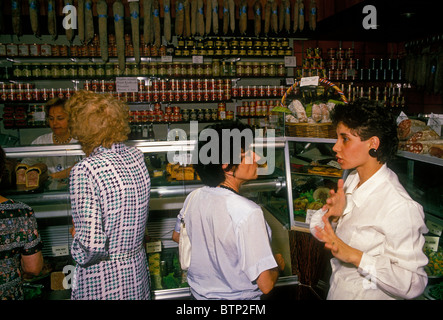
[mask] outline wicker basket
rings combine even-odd
[[[285,123],[286,128],[285,132],[287,136],[300,137],[328,138],[336,138],[336,133],[333,127],[332,123]],[[326,79],[320,78],[319,80],[319,84],[331,87],[339,94],[342,101],[347,104],[348,102],[343,92],[334,84]],[[286,107],[286,99],[288,95],[299,87],[300,82],[296,81],[292,86],[288,88],[283,97],[281,101],[282,106]]]

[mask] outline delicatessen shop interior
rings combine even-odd
[[[44,267],[41,275],[24,279],[25,298],[29,300],[70,299],[70,289],[64,280],[75,263],[70,255],[72,218],[69,196],[69,178],[51,179],[43,175],[22,185],[17,184],[17,165],[23,158],[58,157],[67,164],[69,157],[84,158],[80,145],[32,145],[37,137],[51,132],[44,104],[55,98],[68,99],[80,89],[111,95],[129,105],[130,133],[126,144],[139,148],[144,154],[151,181],[150,213],[145,235],[145,248],[148,255],[153,299],[191,299],[185,271],[180,268],[177,243],[171,240],[176,218],[187,195],[203,185],[189,157],[193,130],[200,131],[208,125],[229,120],[239,120],[257,130],[259,143],[272,148],[274,165],[264,164],[265,173],[243,185],[239,193],[260,205],[272,232],[272,249],[282,254],[286,263],[275,288],[261,299],[324,300],[328,293],[332,253],[309,232],[311,215],[324,205],[329,193],[346,173],[337,162],[333,148],[338,137],[329,117],[330,110],[339,104],[347,104],[361,98],[378,101],[397,118],[399,142],[397,157],[389,165],[412,198],[423,206],[427,229],[424,250],[430,262],[425,268],[429,284],[417,299],[442,300],[443,252],[441,241],[443,222],[443,134],[443,29],[436,14],[413,1],[317,0],[89,0],[72,2],[3,0],[0,17],[0,142],[7,155],[7,169],[0,183],[1,195],[26,203],[34,209],[43,242]],[[430,7],[436,2],[424,1]]]

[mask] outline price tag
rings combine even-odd
[[[285,56],[284,59],[285,67],[297,67],[296,62],[296,57],[294,56]]]
[[[138,92],[138,82],[136,77],[117,77],[116,80],[116,91],[119,92]]]
[[[435,252],[438,250],[439,241],[439,237],[427,236],[425,236],[425,240],[424,249],[429,249]]]
[[[167,55],[165,56],[161,56],[161,62],[166,62],[164,63],[171,62],[172,62],[172,56],[167,56]]]
[[[147,253],[151,253],[160,252],[162,251],[162,245],[161,241],[151,241],[146,243],[146,249]]]
[[[54,255],[55,256],[64,256],[69,255],[69,249],[68,245],[63,245],[65,246],[53,246],[52,248],[52,252]]]
[[[192,59],[192,63],[195,64],[203,64],[203,56],[193,56]]]
[[[319,76],[315,76],[313,77],[305,77],[301,78],[300,85],[300,87],[305,86],[318,86],[319,82]]]
[[[434,234],[438,236],[440,236],[442,235],[442,231],[443,227],[440,225],[428,220],[426,223],[426,225],[428,228],[430,233]]]
[[[291,86],[294,84],[294,78],[286,78],[286,85]]]

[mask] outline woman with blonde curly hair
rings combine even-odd
[[[69,125],[71,133],[80,143],[86,157],[72,168],[70,178],[70,193],[73,222],[75,227],[71,253],[73,258],[77,263],[72,285],[72,299],[104,299],[102,300],[150,299],[149,274],[146,253],[143,247],[143,238],[148,216],[148,209],[150,194],[150,178],[144,160],[143,152],[133,147],[129,147],[124,144],[129,132],[128,117],[128,106],[109,95],[84,91],[80,91],[73,95],[66,105],[69,115]]]

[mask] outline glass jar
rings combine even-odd
[[[14,64],[13,69],[13,74],[15,78],[20,78],[22,75],[22,66],[19,64]]]
[[[69,77],[73,79],[77,78],[78,75],[77,64],[73,62],[70,62],[68,66],[68,73]]]
[[[213,59],[212,64],[212,73],[213,77],[219,77],[220,75],[220,64],[219,59]]]
[[[51,66],[51,77],[54,78],[59,78],[60,76],[60,71],[58,63],[52,63]]]
[[[43,78],[50,78],[51,76],[51,71],[49,65],[50,64],[44,64],[42,70],[42,72],[41,73]]]
[[[108,62],[108,63],[105,64],[105,76],[108,77],[113,77],[114,75],[114,68],[113,63]]]
[[[88,63],[87,66],[87,76],[90,77],[95,77],[96,75],[95,64],[93,63]]]
[[[97,63],[96,70],[96,76],[99,77],[103,77],[105,74],[105,64],[101,63],[99,63],[98,65]]]
[[[59,67],[60,71],[60,77],[63,78],[67,78],[69,77],[68,72],[68,65],[64,63],[62,65],[61,63]]]
[[[32,71],[30,63],[25,63],[22,65],[21,76],[24,78],[30,78],[32,75]]]
[[[41,68],[39,63],[32,63],[32,67],[31,65],[32,71],[32,77],[35,78],[40,78],[42,75]]]

